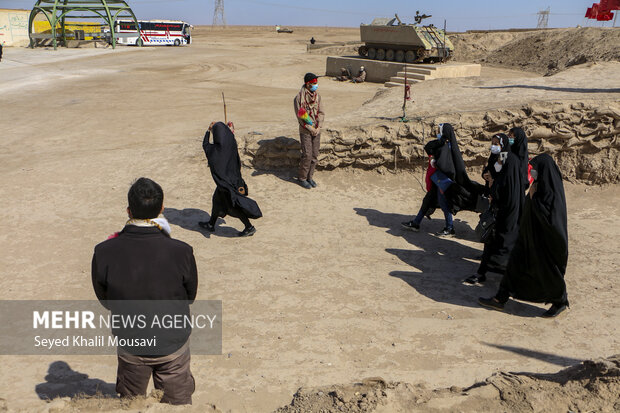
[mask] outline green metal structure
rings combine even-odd
[[[134,20],[138,38],[140,38],[139,25],[136,17],[127,2],[123,0],[37,0],[30,14],[29,21],[29,26],[30,48],[34,47],[34,39],[42,37],[33,32],[33,23],[36,17],[39,13],[43,13],[49,22],[52,30],[51,37],[55,51],[57,48],[57,32],[60,31],[63,43],[66,45],[66,36],[65,23],[67,18],[78,18],[83,19],[90,18],[103,20],[108,26],[110,31],[112,48],[115,48],[117,36],[115,32],[115,23],[118,18],[130,18]],[[59,22],[61,27],[56,27]],[[89,13],[89,15],[84,15],[84,13]]]

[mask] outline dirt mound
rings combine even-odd
[[[589,62],[614,61],[620,61],[620,30],[611,28],[595,28],[592,27],[525,32],[473,33],[460,34],[451,36],[456,48],[455,60],[468,61],[496,65],[530,71],[547,75],[552,75],[572,66]]]
[[[358,49],[361,44],[354,45],[336,46],[332,46],[321,48],[313,49],[308,51],[308,53],[313,54],[325,55],[336,56],[358,56]]]
[[[587,361],[554,374],[512,373],[498,372],[484,381],[467,388],[452,387],[445,389],[428,390],[424,385],[413,385],[405,383],[388,383],[379,378],[366,379],[359,383],[347,385],[336,385],[317,388],[300,388],[294,396],[290,405],[278,409],[277,413],[332,412],[348,412],[353,413],[376,412],[489,412],[503,411],[524,412],[552,412],[583,411],[611,412],[620,410],[620,354],[609,358]]]

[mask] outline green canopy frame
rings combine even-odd
[[[38,0],[29,15],[29,29],[30,47],[33,48],[36,35],[33,31],[33,23],[35,18],[39,13],[43,13],[51,25],[52,32],[51,37],[55,51],[57,48],[57,33],[60,29],[63,42],[66,46],[66,35],[65,24],[66,18],[74,18],[78,17],[82,19],[86,18],[101,19],[109,26],[111,35],[112,47],[116,48],[116,42],[115,23],[118,18],[132,18],[135,24],[138,39],[140,39],[140,33],[139,24],[135,15],[128,4],[123,0]],[[95,15],[83,15],[84,12],[90,13]],[[57,30],[56,26],[60,21],[60,28]],[[136,43],[141,46],[142,42]],[[80,11],[80,15],[75,14]]]

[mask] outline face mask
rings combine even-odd
[[[498,174],[500,172],[502,168],[502,164],[499,164],[497,161],[494,165],[495,170]]]
[[[536,181],[538,177],[538,175],[537,170],[533,169],[531,169],[530,172],[531,177]]]
[[[314,92],[318,89],[318,85],[317,84],[313,84],[312,86],[311,84],[310,91]]]
[[[514,144],[514,138],[509,138],[509,144],[512,145]]]
[[[497,145],[491,145],[491,153],[494,154],[499,154],[501,151],[501,146]]]

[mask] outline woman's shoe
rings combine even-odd
[[[504,311],[504,308],[505,304],[500,302],[494,297],[489,298],[479,297],[478,301],[480,305],[489,308],[499,311]]]
[[[463,280],[463,284],[470,286],[482,286],[483,284],[486,280],[486,275],[483,275],[475,274]]]
[[[241,237],[246,237],[254,235],[256,232],[256,230],[254,226],[252,226],[247,228],[246,228],[242,231],[238,233],[238,236]]]
[[[404,222],[401,223],[401,226],[406,229],[416,232],[418,232],[420,228],[420,225],[415,223],[413,220],[412,221]]]
[[[440,236],[453,236],[455,235],[455,231],[454,228],[449,228],[447,227],[440,231],[435,235]]]
[[[564,303],[553,303],[551,307],[546,311],[542,314],[542,317],[547,318],[552,318],[556,317],[567,309],[568,305],[568,301]]]
[[[201,228],[205,229],[210,232],[214,232],[215,230],[215,225],[207,221],[202,221],[204,222],[198,222],[198,224]]]

